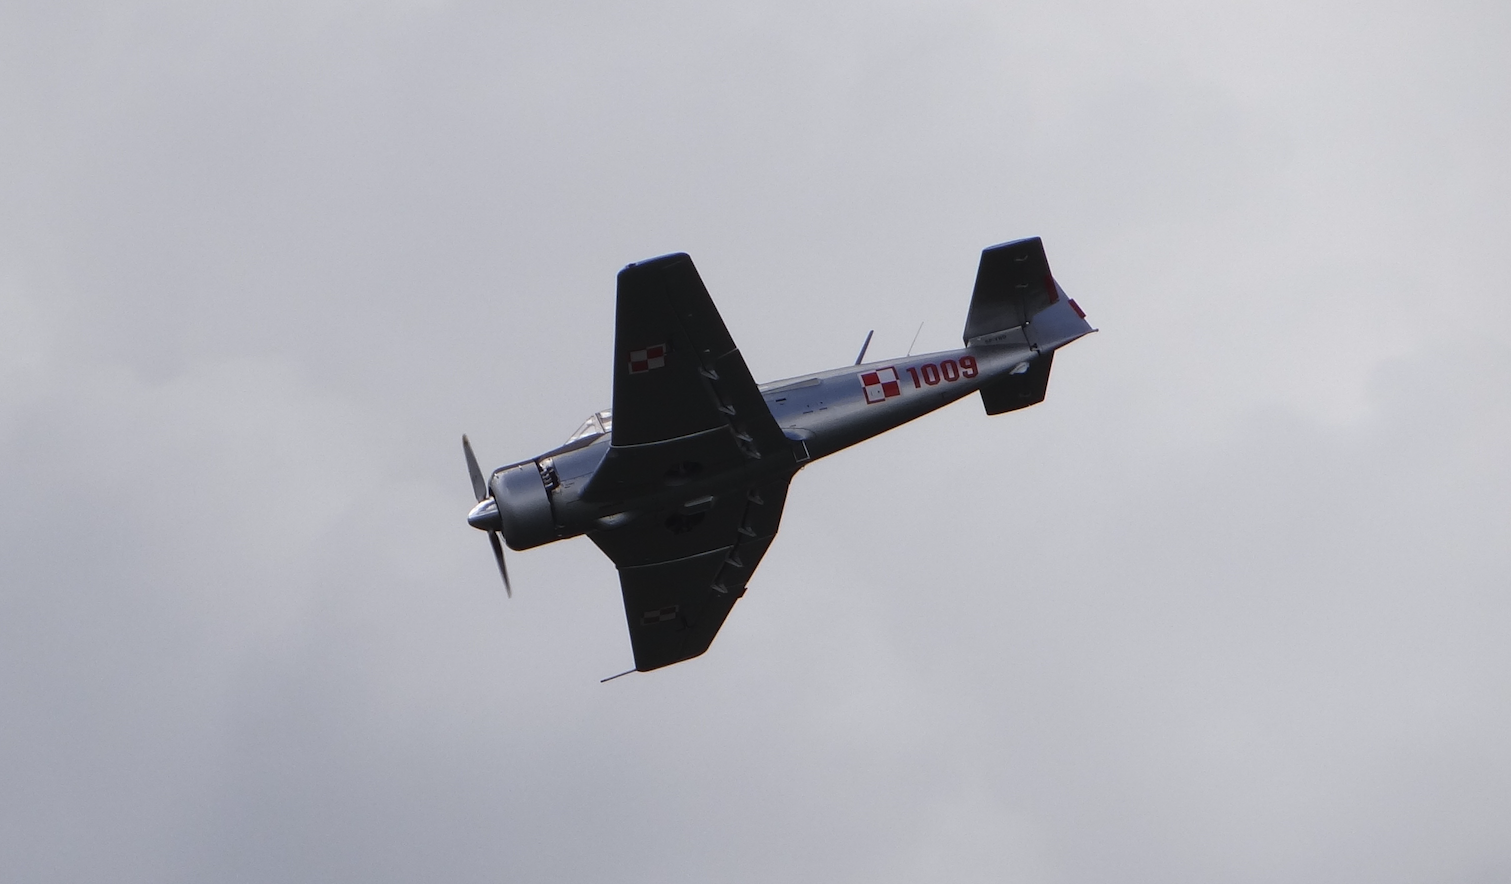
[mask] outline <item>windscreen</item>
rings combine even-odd
[[[612,410],[606,410],[593,413],[569,438],[567,444],[584,438],[601,435],[612,431]]]

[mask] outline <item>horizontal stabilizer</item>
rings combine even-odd
[[[1034,237],[993,246],[983,250],[963,336],[967,346],[975,339],[1000,331],[1021,327],[1044,309],[1060,300],[1060,293],[1052,277],[1041,239]]]
[[[1005,375],[980,389],[983,404],[988,415],[996,415],[1020,409],[1039,403],[1045,399],[1053,358],[1053,352],[1048,352],[1024,364],[1024,369],[1019,373]]]

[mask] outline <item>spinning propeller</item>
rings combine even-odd
[[[496,500],[492,497],[466,434],[461,439],[477,504],[468,515],[468,522],[474,527],[487,532],[505,587],[507,596],[512,598],[512,591],[504,558],[503,546],[500,540],[498,530],[502,525]]]

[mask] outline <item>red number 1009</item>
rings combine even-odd
[[[917,389],[924,385],[934,386],[942,382],[954,382],[962,378],[971,379],[978,376],[979,371],[976,359],[971,356],[963,356],[957,361],[953,359],[946,359],[939,363],[926,363],[918,367],[910,366],[906,369]]]

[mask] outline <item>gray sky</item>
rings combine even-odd
[[[260,3],[21,3],[0,5],[0,878],[17,881],[471,881],[1492,882],[1511,877],[1511,403],[1511,261],[1511,7],[1497,3],[991,4],[980,3],[520,4],[336,0]],[[462,521],[471,500],[457,436],[467,430],[488,466],[544,451],[609,400],[614,273],[629,260],[690,251],[758,379],[843,364],[873,327],[877,356],[957,343],[981,247],[1041,234],[1058,278],[1103,331],[1062,352],[1044,405],[990,420],[974,398],[802,472],[777,543],[708,655],[661,672],[597,683],[632,665],[613,566],[583,539],[511,556],[517,597],[506,602],[483,538]]]

